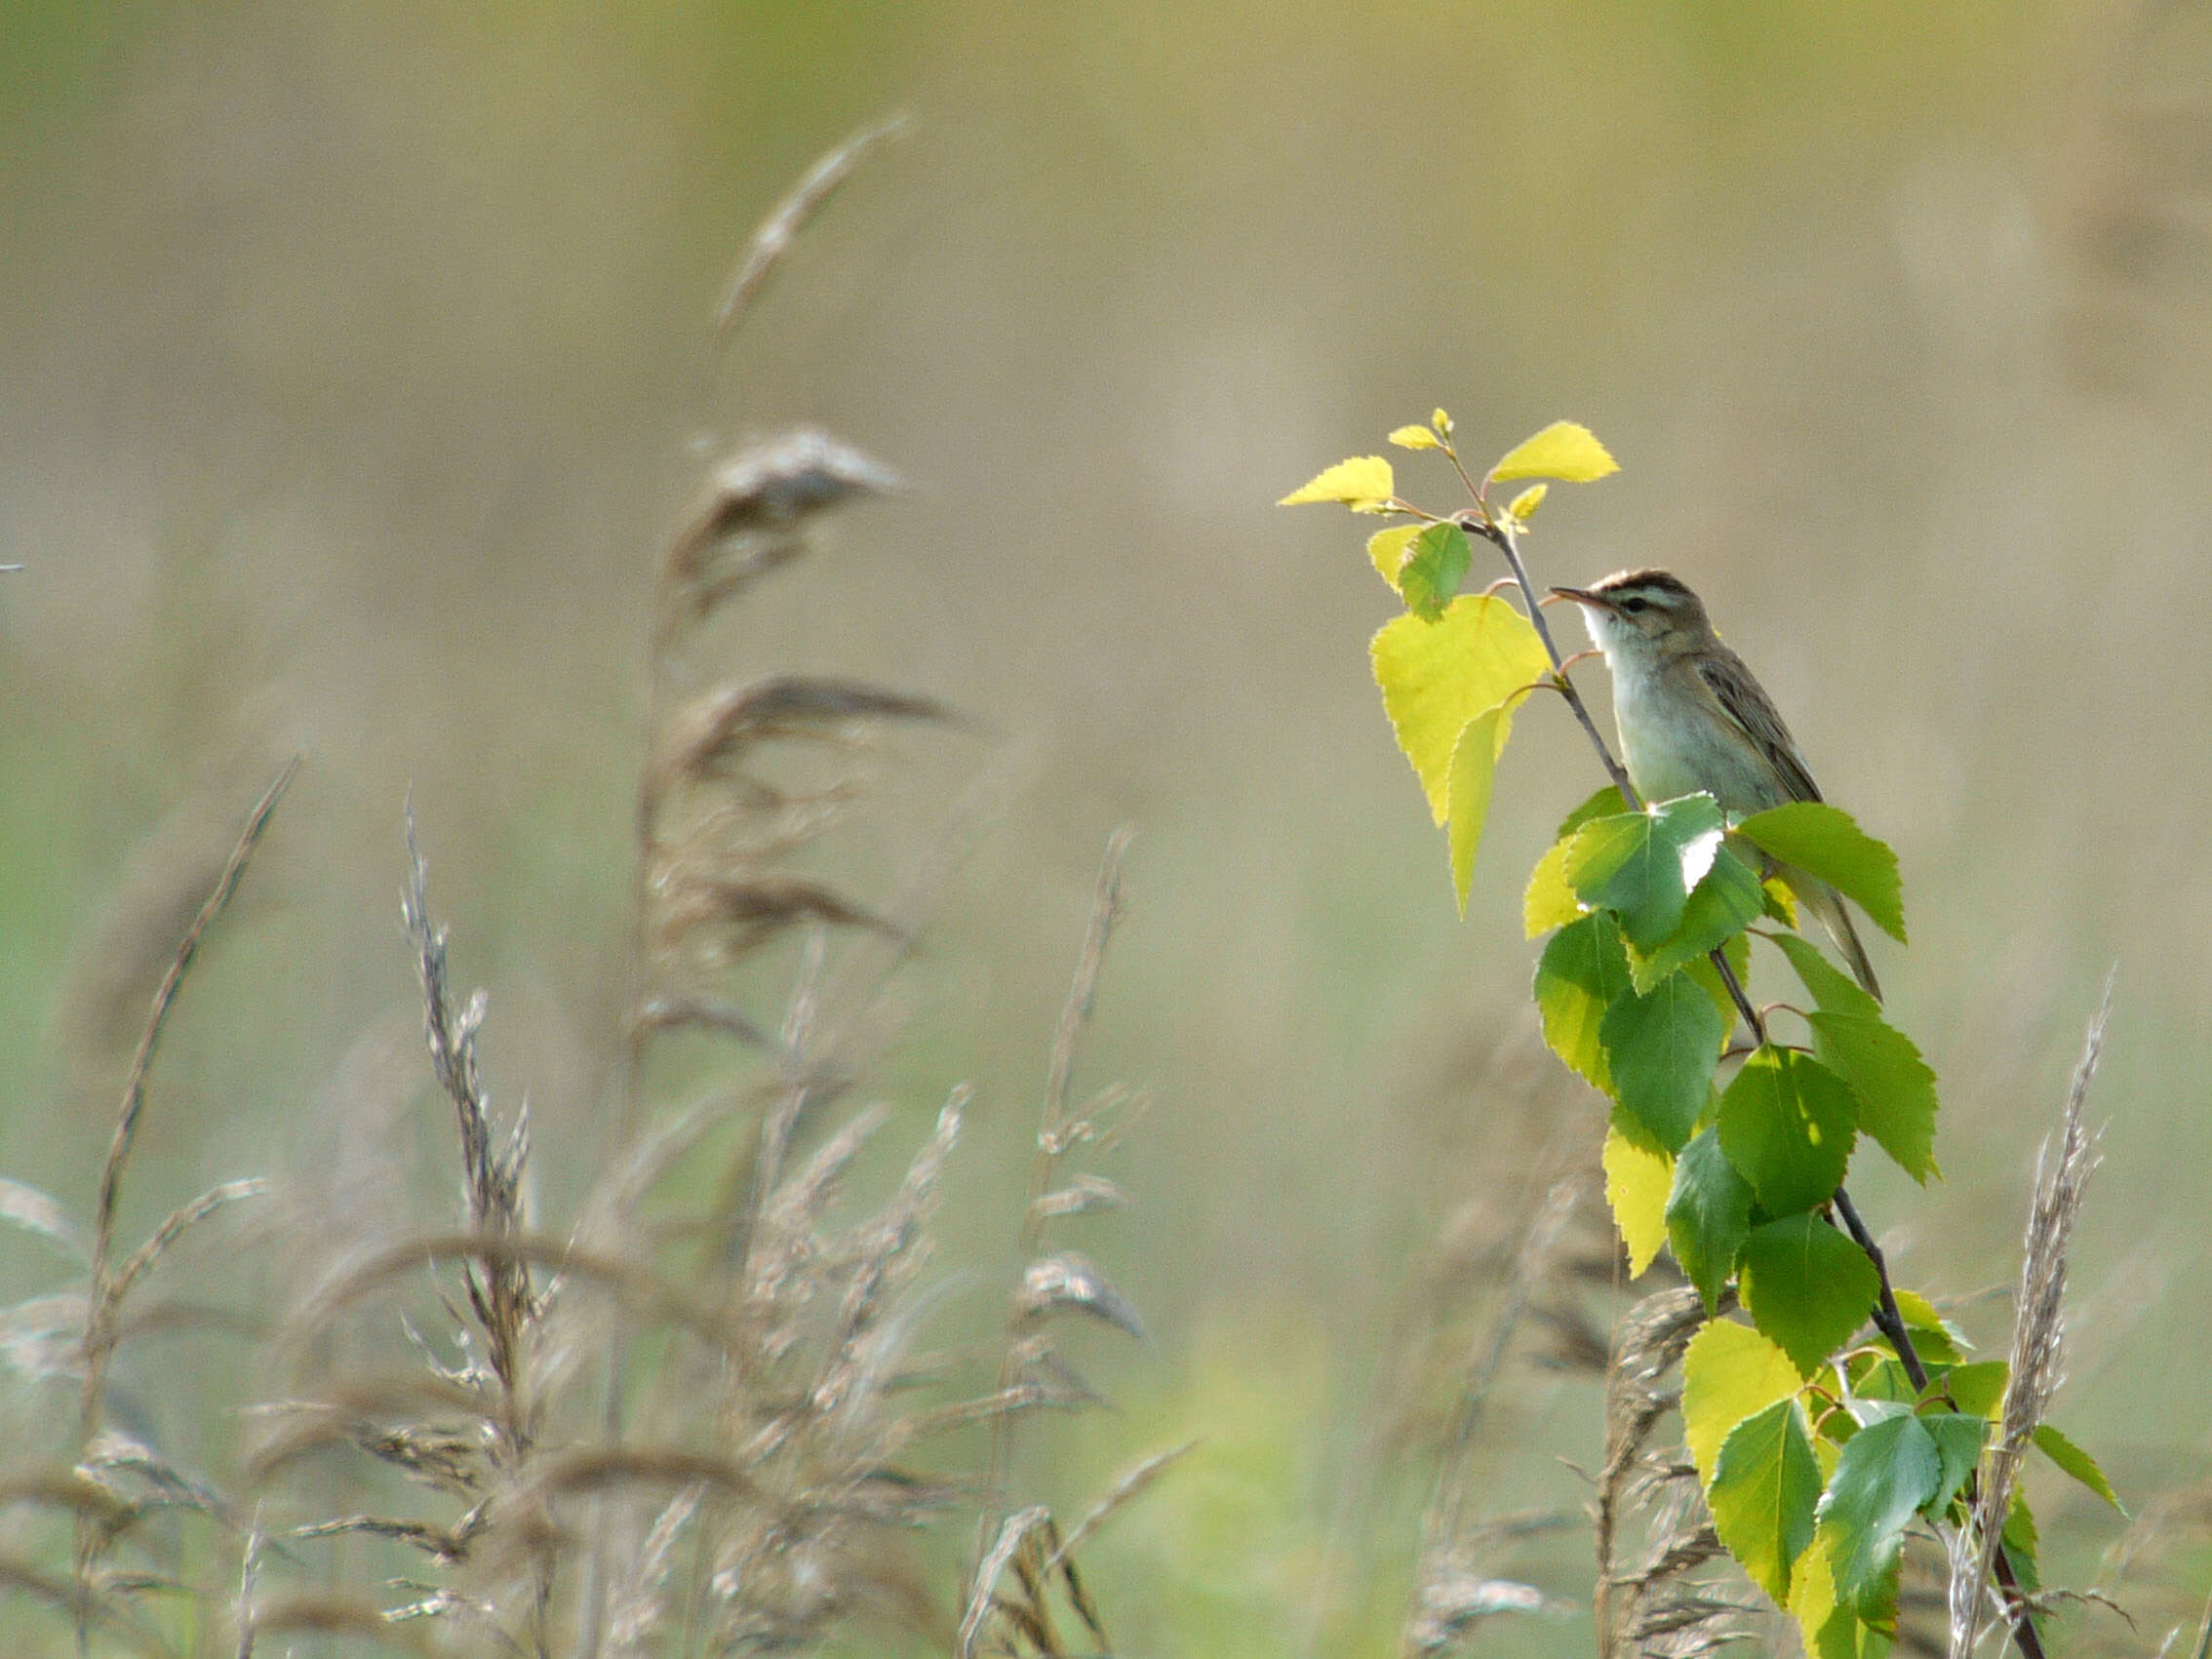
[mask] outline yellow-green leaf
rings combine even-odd
[[[1565,874],[1568,847],[1576,830],[1596,817],[1621,813],[1627,809],[1616,788],[1607,784],[1570,813],[1559,829],[1556,841],[1534,867],[1524,897],[1525,935],[1532,939],[1553,928],[1573,922],[1585,911]]]
[[[1432,425],[1440,435],[1448,438],[1453,430],[1452,417],[1441,406],[1432,412]]]
[[[1787,1609],[1799,1625],[1804,1648],[1809,1653],[1818,1653],[1817,1643],[1822,1629],[1837,1611],[1833,1581],[1825,1550],[1816,1541],[1807,1545],[1793,1565]]]
[[[1423,527],[1417,524],[1386,528],[1369,537],[1366,546],[1368,556],[1378,573],[1397,592],[1401,587],[1401,573],[1410,548]]]
[[[1607,1201],[1628,1252],[1631,1279],[1642,1276],[1667,1242],[1665,1211],[1674,1177],[1674,1160],[1670,1155],[1639,1146],[1615,1127],[1609,1128],[1601,1153]]]
[[[1886,1636],[1863,1623],[1849,1604],[1837,1604],[1827,1547],[1817,1536],[1800,1555],[1793,1567],[1788,1609],[1801,1629],[1804,1650],[1815,1659],[1886,1659],[1891,1645]],[[1826,1442],[1816,1442],[1816,1452],[1831,1449]]]
[[[2095,1459],[2053,1425],[2044,1422],[2034,1430],[2034,1443],[2062,1470],[2125,1515],[2126,1511],[2111,1482]]]
[[[1382,456],[1354,456],[1327,468],[1280,501],[1279,505],[1337,502],[1357,510],[1374,510],[1395,494],[1394,476],[1390,462]]]
[[[1498,482],[1526,478],[1544,478],[1575,483],[1592,482],[1619,470],[1616,461],[1588,428],[1573,422],[1558,420],[1509,452],[1489,472],[1489,481]]]
[[[1517,609],[1501,598],[1472,595],[1455,598],[1434,624],[1408,613],[1393,619],[1376,632],[1370,647],[1371,661],[1397,738],[1423,785],[1436,824],[1442,826],[1449,818],[1449,784],[1453,754],[1468,723],[1544,677],[1550,664],[1534,629]]]
[[[1524,896],[1524,925],[1527,938],[1534,939],[1545,932],[1578,919],[1585,912],[1564,873],[1569,842],[1558,841],[1545,852],[1532,871]]]
[[[1518,521],[1524,523],[1537,511],[1548,494],[1548,484],[1538,483],[1517,494],[1507,509],[1509,516]]]
[[[1963,1411],[1989,1417],[1995,1417],[2001,1406],[2009,1373],[2008,1362],[2003,1361],[1982,1361],[1955,1366],[1941,1377],[1939,1386]]]
[[[1460,915],[1464,917],[1477,852],[1491,795],[1495,764],[1509,737],[1513,711],[1521,698],[1517,695],[1476,717],[1463,730],[1453,749],[1447,783],[1447,833],[1454,889]]]
[[[1927,1332],[1940,1336],[1955,1348],[1970,1349],[1972,1345],[1955,1323],[1945,1318],[1939,1309],[1922,1293],[1902,1287],[1894,1287],[1893,1298],[1906,1324],[1916,1332]]]
[[[1427,450],[1441,447],[1438,436],[1429,427],[1409,424],[1395,429],[1388,434],[1388,441],[1394,445],[1409,450]]]
[[[1728,1321],[1715,1321],[1705,1325],[1690,1342],[1683,1358],[1682,1412],[1685,1442],[1703,1481],[1710,1486],[1722,1443],[1738,1424],[1798,1392],[1803,1383],[1797,1366],[1779,1347],[1751,1327]]]

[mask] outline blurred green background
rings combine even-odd
[[[409,789],[464,981],[490,987],[493,1086],[533,1106],[544,1210],[565,1215],[590,1178],[617,1071],[649,596],[661,546],[703,464],[742,432],[821,420],[918,486],[839,520],[821,552],[719,622],[698,676],[829,668],[944,697],[982,731],[899,736],[869,812],[824,845],[824,862],[864,895],[897,892],[959,840],[879,1083],[905,1147],[958,1078],[979,1088],[945,1220],[957,1328],[996,1317],[1048,1039],[1108,830],[1137,825],[1131,894],[1082,1075],[1148,1086],[1152,1113],[1106,1168],[1138,1202],[1082,1241],[1148,1315],[1151,1341],[1091,1354],[1117,1412],[1030,1453],[1036,1483],[1071,1503],[1143,1449],[1203,1433],[1206,1447],[1103,1539],[1091,1582],[1127,1652],[1278,1653],[1396,1623],[1425,1457],[1387,1387],[1472,1203],[1521,1203],[1541,1125],[1596,1121],[1532,1065],[1519,887],[1554,820],[1597,780],[1562,712],[1533,708],[1507,759],[1467,921],[1367,674],[1364,641],[1392,605],[1360,552],[1365,522],[1270,504],[1314,471],[1442,403],[1472,456],[1565,416],[1594,426],[1624,472],[1551,499],[1531,550],[1546,581],[1662,562],[1690,579],[1788,714],[1827,792],[1901,851],[1915,948],[1876,952],[1896,1014],[1945,1079],[1944,1185],[1923,1195],[1873,1169],[1854,1183],[1905,1281],[1958,1296],[2010,1281],[2033,1166],[2109,966],[2120,998],[2091,1116],[2110,1126],[2074,1269],[2078,1335],[2060,1415],[2136,1499],[2200,1482],[2212,1458],[2212,1263],[2207,1263],[2212,615],[2212,7],[2175,2],[1743,4],[1728,0],[1144,4],[52,5],[0,10],[0,1168],[86,1207],[144,996],[258,784],[296,747],[307,766],[178,1021],[129,1204],[139,1226],[218,1177],[346,1168],[419,1221],[450,1214],[450,1122],[404,1075],[418,1015],[395,911]],[[817,152],[889,108],[916,119],[811,231],[727,359],[705,324],[745,233]],[[1526,1369],[1479,1503],[1574,1505],[1597,1437],[1596,1390]],[[1499,1566],[1586,1601],[1583,1542],[1536,1543]],[[2043,1485],[2079,1582],[2119,1526]],[[1497,1652],[1587,1651],[1586,1619],[1491,1626]],[[0,1250],[12,1295],[52,1284],[55,1261],[26,1240]],[[1446,480],[1405,459],[1400,477],[1441,504]]]

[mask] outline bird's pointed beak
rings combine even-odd
[[[1552,597],[1569,600],[1586,607],[1611,612],[1615,608],[1606,597],[1589,590],[1562,586],[1554,586],[1549,590]]]

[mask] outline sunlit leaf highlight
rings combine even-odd
[[[1666,1207],[1674,1177],[1674,1160],[1665,1153],[1639,1146],[1616,1127],[1609,1130],[1601,1152],[1606,1199],[1628,1252],[1630,1278],[1641,1277],[1667,1243]]]
[[[1468,595],[1454,599],[1433,625],[1409,613],[1394,618],[1375,634],[1370,649],[1373,671],[1400,745],[1419,777],[1439,827],[1448,819],[1450,768],[1457,742],[1469,722],[1539,680],[1550,666],[1539,637],[1520,611],[1500,597]]]
[[[1531,478],[1543,478],[1571,483],[1590,483],[1619,470],[1616,461],[1588,428],[1570,421],[1557,421],[1521,443],[1500,459],[1488,474],[1489,482],[1502,482]]]
[[[1715,1320],[1700,1329],[1687,1346],[1682,1363],[1683,1384],[1681,1402],[1684,1441],[1704,1483],[1711,1484],[1721,1445],[1737,1425],[1772,1404],[1797,1395],[1803,1382],[1797,1368],[1786,1354],[1758,1331],[1728,1320]]]
[[[1277,503],[1281,505],[1339,503],[1358,511],[1374,511],[1384,506],[1395,494],[1394,473],[1388,458],[1371,455],[1352,457],[1330,466]]]

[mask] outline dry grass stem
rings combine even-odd
[[[90,1298],[85,1335],[84,1438],[91,1439],[99,1422],[100,1391],[112,1342],[118,1291],[109,1270],[122,1176],[135,1143],[144,1105],[147,1078],[178,995],[212,926],[231,901],[277,808],[301,764],[296,755],[287,762],[253,809],[217,880],[181,938],[156,994],[126,1082],[115,1127],[99,1181],[91,1252]]]
[[[1465,1389],[1444,1452],[1437,1490],[1424,1524],[1424,1555],[1437,1554],[1439,1560],[1456,1545],[1465,1508],[1470,1454],[1481,1419],[1508,1348],[1549,1266],[1551,1256],[1582,1192],[1583,1182],[1573,1177],[1555,1182],[1528,1226],[1483,1344],[1469,1365]]]
[[[2048,1142],[2039,1155],[2035,1190],[2028,1223],[2005,1398],[1995,1440],[1984,1459],[1973,1521],[1951,1541],[1949,1649],[1951,1659],[1969,1659],[1976,1644],[2017,1477],[2030,1443],[2063,1379],[2065,1323],[2063,1305],[2073,1235],[2096,1161],[2096,1137],[2087,1129],[2082,1112],[2096,1071],[2113,1004],[2114,977],[2109,975],[2100,1007],[2092,1022],[2067,1098],[2055,1158]]]
[[[99,1178],[89,1256],[80,1348],[81,1382],[78,1432],[89,1473],[97,1476],[109,1366],[122,1331],[121,1308],[129,1293],[178,1235],[229,1199],[226,1188],[170,1217],[119,1270],[113,1268],[121,1182],[140,1126],[150,1071],[180,990],[212,927],[230,903],[301,760],[296,755],[285,764],[249,814],[217,880],[179,940],[153,999],[124,1087],[116,1124]],[[89,1648],[100,1558],[115,1534],[79,1517],[76,1529],[74,1611],[80,1650]],[[43,1214],[41,1206],[21,1204],[29,1189],[18,1191],[17,1218]]]
[[[757,228],[715,311],[713,327],[717,337],[728,337],[750,313],[775,270],[805,228],[875,149],[904,134],[911,122],[904,113],[895,113],[864,128],[821,157]]]

